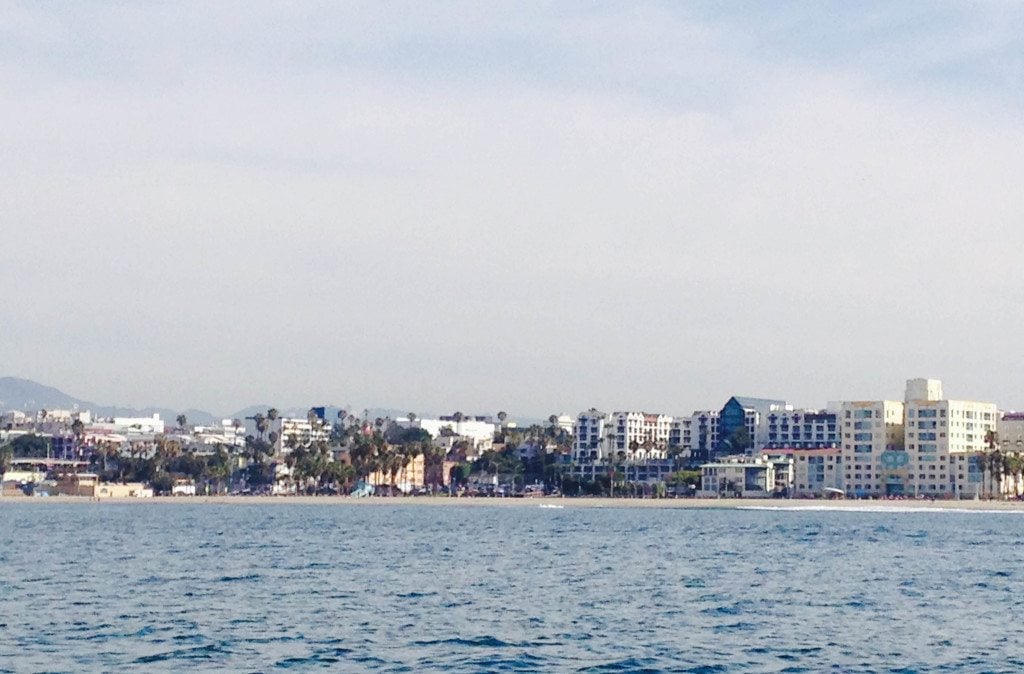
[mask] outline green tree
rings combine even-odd
[[[176,418],[177,426],[180,431],[185,431],[187,422],[187,418],[185,414],[181,413],[183,414],[178,414]]]

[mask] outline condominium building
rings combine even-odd
[[[842,403],[840,412],[842,424],[841,462],[842,470],[842,488],[850,496],[885,495],[900,495],[908,492],[909,482],[909,458],[904,450],[904,403],[897,401],[854,401]]]
[[[828,496],[830,492],[844,491],[844,474],[842,468],[842,449],[836,446],[823,448],[784,448],[763,450],[763,455],[770,458],[788,458],[792,463],[793,470],[791,495],[798,497],[817,497]]]
[[[971,497],[981,495],[984,491],[982,472],[977,457],[995,444],[999,411],[994,403],[957,400],[913,400],[906,403],[905,441],[909,462],[909,484],[915,495],[946,496],[951,495]]]
[[[274,448],[276,453],[287,453],[299,447],[309,447],[318,442],[325,442],[329,440],[329,426],[323,423],[317,418],[300,418],[278,417],[271,422],[270,430],[274,435]]]
[[[673,421],[671,416],[638,412],[615,412],[606,415],[594,409],[578,414],[574,426],[574,437],[573,456],[577,461],[604,460],[610,457],[620,457],[628,461],[660,460],[667,458],[670,434]]]
[[[718,445],[719,435],[720,412],[715,410],[705,410],[703,411],[695,411],[691,417],[691,454],[703,460],[709,460],[714,449]]]
[[[755,445],[755,451],[777,448],[821,448],[838,447],[842,439],[839,423],[839,414],[837,409],[826,410],[805,409],[801,410],[782,410],[770,412],[762,422],[764,429],[758,428],[757,436],[764,441]]]
[[[607,415],[591,407],[588,411],[579,413],[576,419],[573,430],[574,441],[572,453],[574,461],[581,463],[599,461],[606,455],[606,428]]]
[[[660,414],[650,414],[642,412],[615,412],[610,415],[608,429],[614,436],[611,449],[618,455],[624,452],[628,461],[645,461],[649,459],[663,459],[667,457],[668,441],[672,423],[672,417]]]

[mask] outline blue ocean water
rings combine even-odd
[[[1024,513],[903,512],[899,513],[600,508],[357,506],[349,505],[0,504],[0,672],[330,670],[359,672],[1018,672],[1023,669]]]

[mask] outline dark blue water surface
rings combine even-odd
[[[265,671],[277,669],[409,672],[573,671],[595,672],[938,672],[1024,671],[1024,514],[971,512],[820,512],[733,510],[423,506],[410,505],[0,504],[0,671]]]

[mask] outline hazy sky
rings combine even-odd
[[[732,394],[778,397],[806,406],[834,399],[901,397],[906,377],[941,377],[949,396],[993,400],[1005,407],[1024,407],[1024,36],[1024,5],[1016,2],[400,3],[202,2],[7,2],[0,5],[0,284],[0,373],[35,379],[99,403],[203,407],[223,414],[253,402],[303,406],[313,403],[542,415],[590,408],[683,412],[720,405]]]

